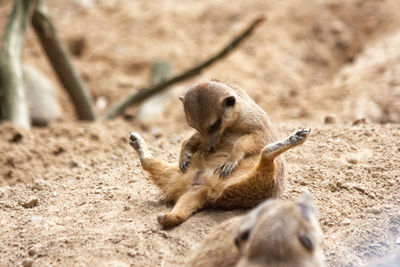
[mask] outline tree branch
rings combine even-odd
[[[39,0],[37,7],[34,12],[32,18],[32,24],[48,57],[60,81],[68,93],[75,107],[79,119],[92,121],[96,119],[96,115],[93,106],[90,94],[85,84],[73,66],[69,55],[62,42],[59,38],[54,25],[49,15],[48,9],[43,0]]]
[[[245,39],[250,36],[254,29],[261,23],[265,20],[265,16],[259,16],[240,34],[235,38],[226,46],[220,51],[216,54],[205,61],[194,67],[185,71],[184,72],[169,79],[161,82],[151,87],[142,89],[135,93],[128,96],[109,108],[104,117],[104,119],[112,119],[119,115],[130,105],[138,103],[151,96],[155,94],[160,92],[173,84],[180,82],[199,74],[206,68],[208,67],[218,60],[221,59],[227,55],[241,43]]]
[[[9,120],[16,124],[29,129],[30,127],[30,121],[29,112],[24,89],[22,69],[21,58],[22,50],[25,38],[25,32],[33,11],[36,5],[36,1],[26,0],[15,0],[10,18],[4,34],[3,42],[0,57],[0,111],[1,119]]]

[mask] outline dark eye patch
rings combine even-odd
[[[220,128],[222,122],[221,118],[218,118],[215,122],[215,123],[210,126],[208,132],[211,133],[215,132],[216,131]]]

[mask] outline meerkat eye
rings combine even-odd
[[[245,231],[239,235],[234,239],[234,242],[237,248],[238,247],[239,249],[241,242],[249,240],[248,239],[250,234],[250,230],[246,230],[248,231]]]
[[[218,118],[209,128],[208,132],[211,133],[212,133],[216,131],[220,128],[222,122],[221,118]]]
[[[248,231],[243,232],[240,236],[240,239],[243,241],[247,241],[249,237],[250,233],[249,229]]]
[[[225,98],[223,102],[225,107],[233,107],[235,104],[236,100],[234,96],[230,96],[230,97]]]

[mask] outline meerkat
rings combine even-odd
[[[296,202],[274,199],[266,200],[246,215],[232,218],[216,227],[201,243],[189,260],[186,265],[191,267],[204,266],[213,267],[238,266],[301,267],[318,267],[325,266],[325,259],[321,248],[322,234],[317,218],[311,194],[305,191]]]
[[[181,223],[198,210],[207,207],[211,207],[227,209],[253,207],[265,199],[271,197],[279,197],[284,190],[286,177],[285,162],[281,154],[287,150],[303,143],[310,133],[309,129],[300,129],[283,141],[278,141],[271,127],[266,113],[245,93],[240,89],[219,81],[212,80],[192,86],[181,99],[188,124],[197,131],[182,143],[179,162],[179,166],[170,165],[157,159],[150,153],[144,140],[138,133],[132,132],[129,139],[130,144],[137,152],[143,169],[147,172],[154,184],[160,188],[166,200],[175,203],[171,212],[159,215],[157,219],[160,225],[165,228],[175,226]]]

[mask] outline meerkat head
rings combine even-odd
[[[190,87],[186,94],[179,99],[183,102],[186,117],[188,124],[199,132],[203,139],[203,143],[205,151],[213,151],[224,131],[234,123],[238,116],[239,112],[239,104],[237,101],[237,94],[230,86],[222,82],[213,80],[211,81],[203,82]]]
[[[324,258],[320,249],[322,234],[319,224],[317,220],[311,194],[306,191],[296,202],[292,202],[280,200],[268,200],[261,204],[242,219],[234,241],[241,254],[241,258],[237,266],[324,266]]]

